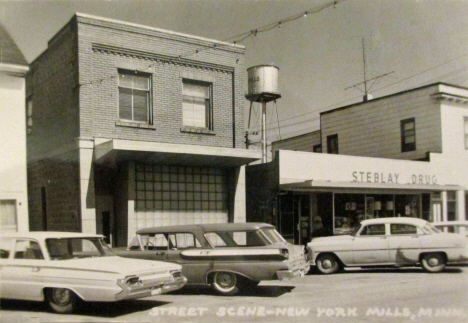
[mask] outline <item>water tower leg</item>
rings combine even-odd
[[[263,100],[261,101],[262,105],[262,163],[266,163],[267,161],[267,150],[266,131],[266,102]]]

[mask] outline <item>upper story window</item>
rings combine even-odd
[[[338,143],[338,134],[334,134],[334,135],[327,136],[327,152],[330,154],[339,154]]]
[[[415,118],[411,118],[409,119],[401,120],[401,151],[404,152],[412,151],[416,150],[415,124]]]
[[[464,117],[464,128],[465,144],[465,149],[467,149],[468,151],[468,117]]]
[[[202,128],[206,128],[213,131],[212,118],[212,87],[211,83],[204,82],[185,79],[183,79],[183,126]]]
[[[150,100],[151,79],[149,74],[132,71],[127,71],[119,70],[119,119],[141,122],[152,123],[151,119],[152,115]]]

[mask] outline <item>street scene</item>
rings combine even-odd
[[[468,0],[134,0],[30,0],[22,1],[0,0],[0,142],[0,322],[181,322],[468,322],[468,62]]]
[[[169,323],[188,322],[357,322],[467,322],[468,289],[468,267],[450,267],[442,274],[428,274],[416,268],[351,270],[332,276],[312,274],[286,282],[263,282],[253,291],[240,296],[228,297],[218,296],[208,287],[203,288],[187,287],[179,291],[164,295],[117,303],[89,303],[72,315],[52,314],[43,303],[2,301],[1,321],[23,323],[36,322],[165,322]]]

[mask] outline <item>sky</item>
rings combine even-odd
[[[376,98],[440,81],[468,88],[468,0],[340,0],[320,11],[316,10],[334,2],[329,0],[140,0],[51,0],[0,0],[0,21],[20,48],[29,63],[47,48],[47,42],[77,12],[100,16],[222,41],[233,41],[235,36],[272,24],[271,30],[251,35],[238,44],[245,46],[245,67],[267,64],[279,67],[279,90],[282,96],[278,101],[267,105],[268,142],[287,138],[319,129],[319,113],[361,101],[364,94],[364,55],[369,94]],[[260,106],[253,105],[250,132],[260,129]],[[245,100],[247,127],[250,103]],[[245,71],[245,82],[247,91],[247,71]],[[292,17],[299,18],[288,21]]]

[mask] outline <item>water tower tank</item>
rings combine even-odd
[[[274,100],[281,97],[278,88],[278,72],[279,68],[275,66],[269,65],[257,65],[259,66],[254,66],[247,69],[248,75],[248,93],[246,96],[247,100],[258,102],[262,101],[266,102]]]

